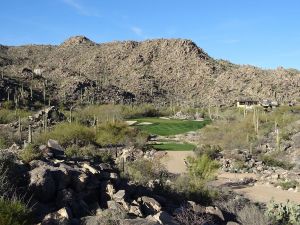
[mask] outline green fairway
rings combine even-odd
[[[152,145],[153,148],[157,150],[161,150],[178,151],[190,151],[194,150],[196,146],[192,144],[186,143],[164,143],[160,144],[156,144]]]
[[[205,120],[207,121],[201,121],[183,120],[169,119],[171,120],[156,118],[152,118],[148,117],[146,118],[134,119],[139,123],[144,122],[148,122],[153,124],[147,125],[142,125],[137,127],[139,127],[143,130],[151,134],[159,135],[164,136],[180,134],[185,133],[191,131],[195,131],[202,128],[203,127],[209,123],[211,121]]]

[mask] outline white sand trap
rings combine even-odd
[[[126,123],[130,126],[131,126],[137,123],[137,121],[125,121],[125,123]]]
[[[170,120],[170,118],[166,117],[159,117],[159,119]]]
[[[162,163],[166,166],[167,170],[172,173],[178,174],[187,172],[187,169],[184,160],[185,159],[189,156],[194,156],[194,152],[192,151],[165,151],[167,152],[166,156],[162,159]]]
[[[142,122],[136,125],[142,125],[140,126],[145,125],[150,125],[154,123],[148,122]]]

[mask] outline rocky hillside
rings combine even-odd
[[[300,99],[300,71],[289,69],[264,70],[251,66],[239,66],[226,61],[216,60],[212,58],[190,40],[174,39],[167,39],[149,40],[142,42],[127,41],[98,44],[91,41],[85,37],[77,36],[69,39],[57,46],[43,45],[31,45],[15,47],[0,46],[0,71],[2,76],[0,99],[6,99],[9,92],[18,99],[20,95],[24,94],[30,95],[30,90],[42,100],[50,99],[50,101],[68,101],[111,102],[147,102],[198,105],[229,105],[239,98],[268,99],[276,100],[280,102],[285,102]],[[15,88],[11,79],[17,79],[19,88]]]

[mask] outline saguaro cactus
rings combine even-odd
[[[21,123],[21,119],[19,115],[18,120],[18,132],[20,140],[22,139],[22,132],[21,134],[22,130]]]
[[[28,130],[28,142],[29,144],[32,143],[32,129],[31,125],[29,125]]]

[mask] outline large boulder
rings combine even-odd
[[[38,167],[29,172],[30,178],[29,188],[37,199],[42,202],[48,202],[54,199],[55,199],[56,189],[57,191],[55,181],[52,176],[51,171],[49,168],[45,167]]]
[[[218,207],[209,206],[205,208],[205,212],[209,214],[213,215],[217,217],[223,221],[225,220],[222,212]]]
[[[68,225],[70,224],[70,220],[72,217],[72,216],[71,212],[69,208],[62,208],[56,212],[51,213],[45,216],[41,224],[42,225]]]
[[[160,223],[160,224],[175,225],[179,225],[179,223],[170,215],[166,212],[163,211],[159,212],[152,217]]]
[[[145,196],[142,197],[137,200],[142,204],[142,208],[143,212],[147,215],[152,214],[152,215],[158,213],[160,210],[161,212],[161,207],[160,203],[153,198]]]

